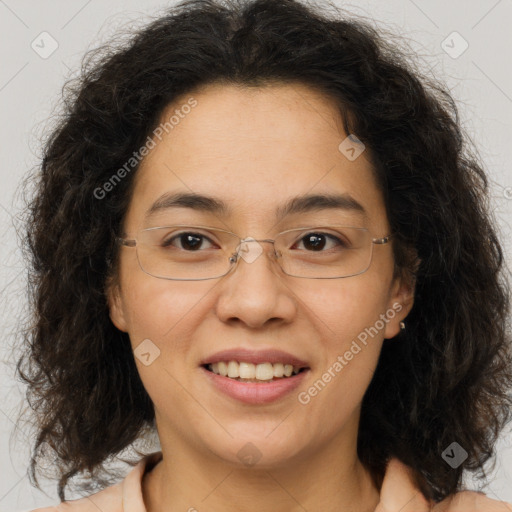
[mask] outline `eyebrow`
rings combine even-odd
[[[294,197],[288,200],[282,205],[277,208],[275,214],[276,220],[279,221],[290,215],[330,209],[331,210],[335,209],[348,211],[356,213],[367,218],[367,213],[364,207],[349,194],[344,193],[342,194],[312,194]],[[173,208],[187,208],[199,211],[211,213],[225,217],[230,216],[232,212],[229,206],[221,199],[216,197],[194,193],[165,193],[157,199],[147,211],[145,217],[147,218],[159,212]]]

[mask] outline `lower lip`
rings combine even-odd
[[[270,403],[279,399],[290,393],[299,386],[309,371],[308,369],[290,377],[275,380],[265,383],[259,383],[243,382],[216,374],[203,367],[201,367],[214,386],[221,391],[231,397],[240,401],[250,404],[265,404]]]

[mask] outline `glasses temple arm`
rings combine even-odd
[[[121,245],[129,247],[135,247],[136,245],[136,240],[131,239],[127,239],[119,237],[116,237],[116,241]]]

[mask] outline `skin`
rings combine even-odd
[[[214,511],[263,510],[271,512],[350,510],[390,512],[401,509],[414,496],[422,500],[403,466],[393,466],[382,489],[378,489],[359,460],[356,451],[361,402],[372,377],[384,340],[396,336],[413,303],[414,286],[401,278],[393,279],[394,263],[391,244],[375,245],[370,269],[360,275],[342,279],[300,279],[284,275],[265,253],[249,264],[241,259],[235,271],[219,279],[199,281],[160,280],[141,271],[134,248],[121,248],[118,283],[109,287],[108,295],[112,322],[129,335],[133,349],[149,338],[161,353],[148,367],[135,358],[140,377],[152,401],[164,459],[143,479],[143,496],[148,512],[197,509]],[[139,229],[176,223],[217,226],[247,237],[269,238],[286,229],[343,219],[345,224],[368,228],[375,238],[390,233],[383,198],[375,182],[367,152],[350,162],[337,148],[346,137],[335,103],[304,85],[280,85],[249,89],[211,84],[193,95],[198,104],[148,153],[137,172],[133,194],[124,222],[126,237],[134,237]],[[306,390],[348,349],[355,338],[398,303],[402,308],[329,384],[305,406],[297,401],[297,392],[268,405],[247,405],[225,396],[211,385],[198,365],[204,357],[227,348],[282,349],[308,362],[311,371],[298,391]],[[310,193],[348,193],[365,207],[368,216],[363,219],[352,213],[326,210],[289,217],[277,225],[273,213],[287,198]],[[220,197],[232,208],[232,214],[224,217],[184,208],[161,212],[144,223],[144,214],[163,192],[197,192]],[[262,458],[251,468],[243,464],[236,454],[249,441],[258,448]],[[188,99],[189,95],[169,106],[161,119],[166,119]],[[261,244],[267,252],[272,244]]]

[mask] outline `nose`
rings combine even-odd
[[[252,328],[257,328],[271,322],[290,322],[296,313],[297,303],[284,274],[278,264],[274,252],[274,247],[271,240],[256,240],[252,238],[247,238],[242,240],[238,249],[238,257],[233,270],[222,278],[216,309],[217,316],[224,322],[241,322]]]

